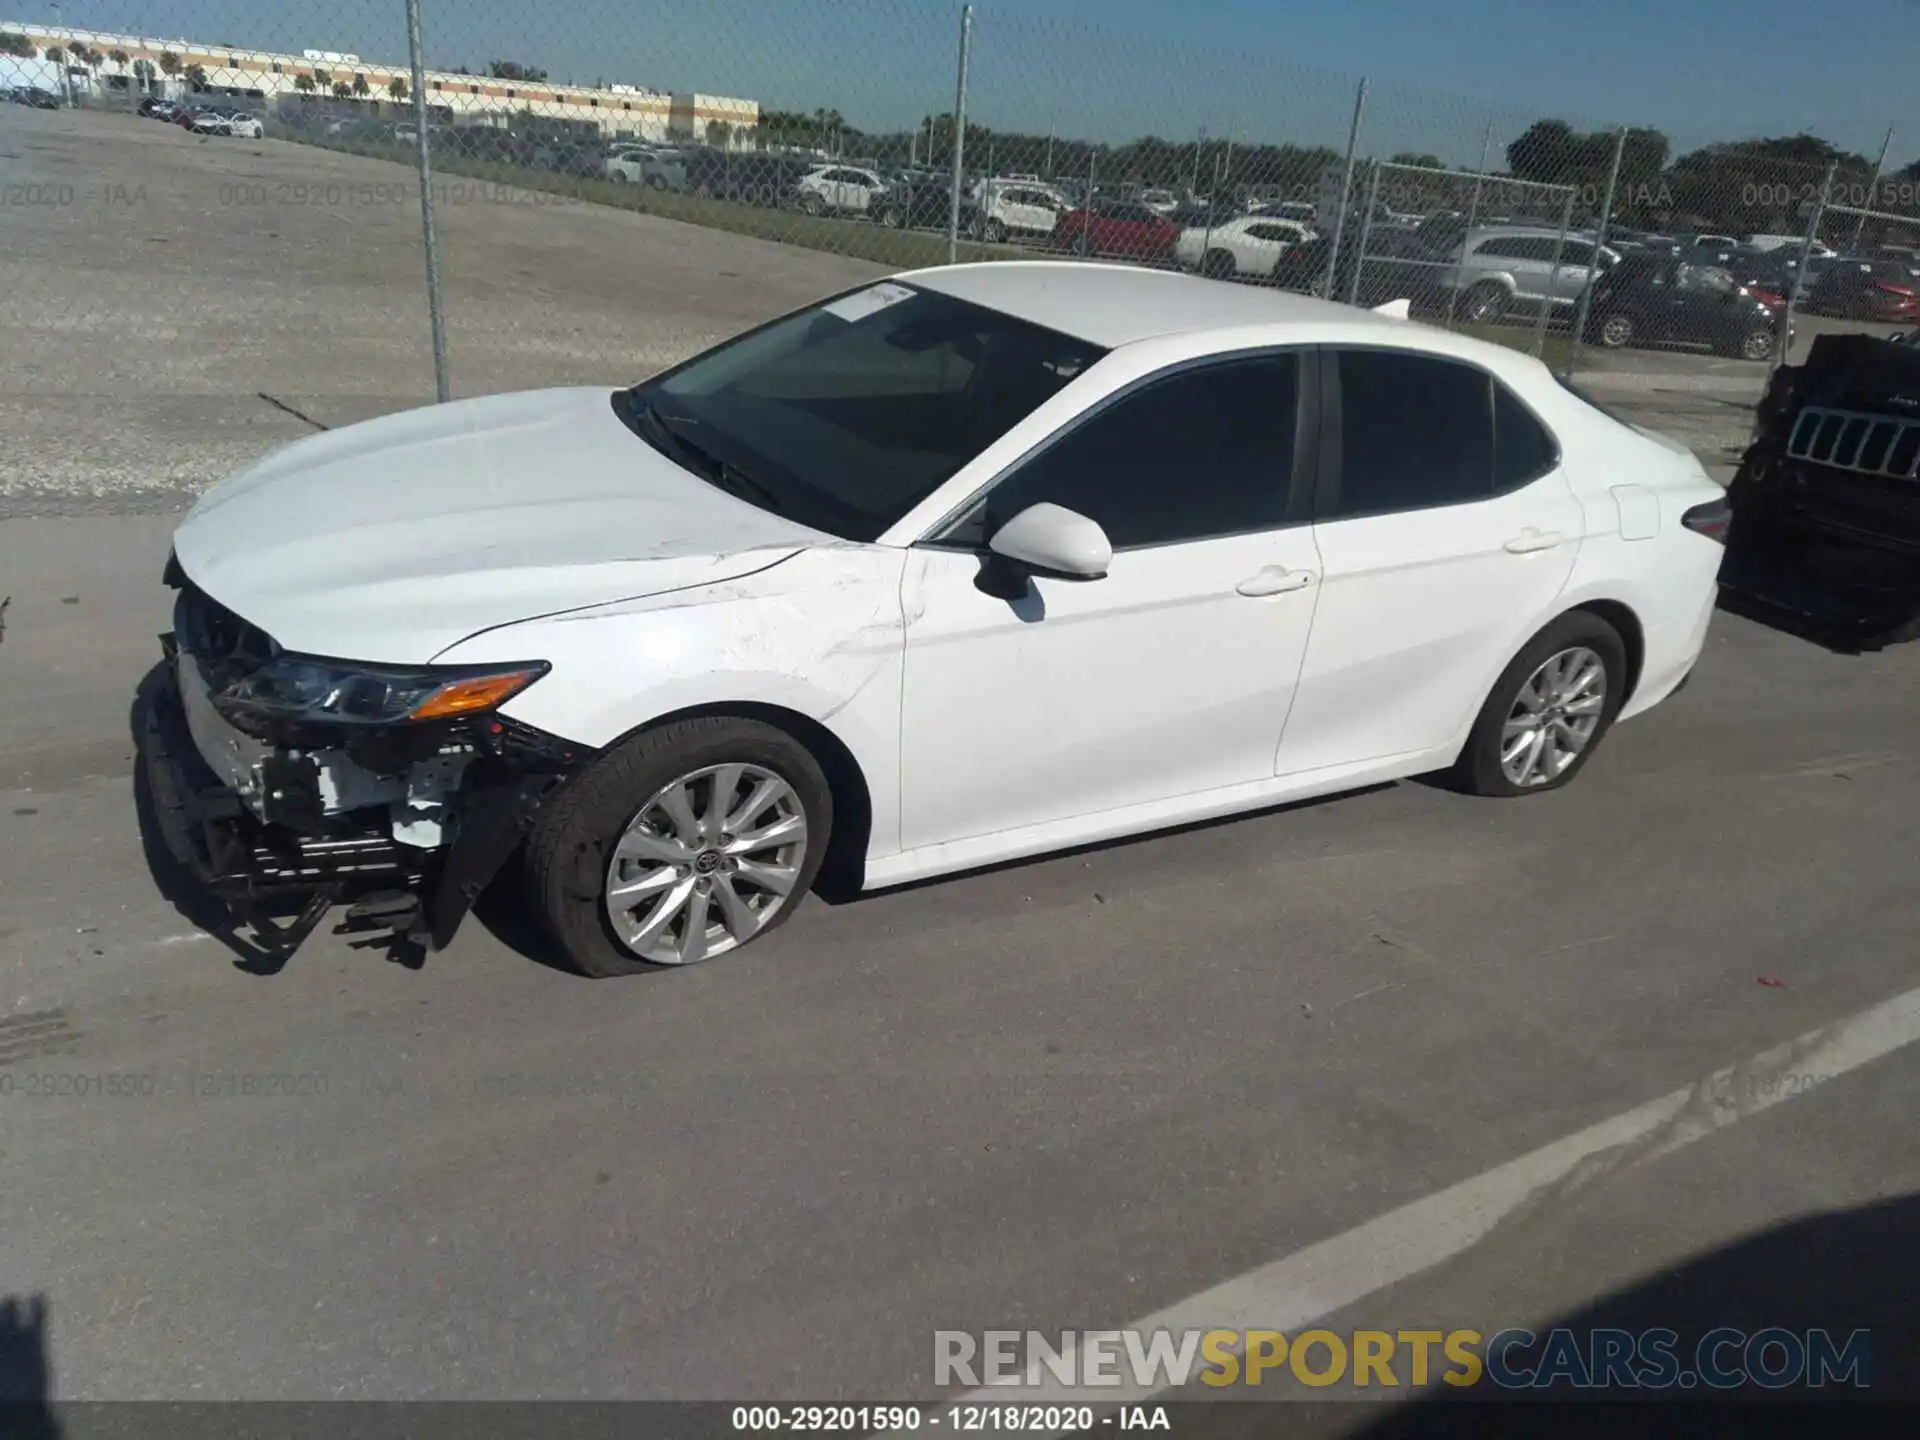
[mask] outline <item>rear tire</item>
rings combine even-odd
[[[661,933],[642,943],[651,950],[680,947],[674,931],[698,915],[702,943],[683,952],[689,962],[744,947],[785,922],[815,882],[832,834],[833,802],[827,781],[811,752],[786,732],[765,723],[732,717],[698,717],[668,724],[625,740],[572,780],[543,811],[527,846],[523,868],[530,905],[578,971],[593,978],[610,978],[672,967],[645,959],[628,941],[645,934],[655,910],[684,890],[685,896]],[[774,876],[766,861],[753,868],[745,857],[768,851],[729,851],[716,827],[733,805],[714,801],[710,772],[727,767],[774,777],[786,786],[785,805],[804,819],[799,838],[777,853],[778,889],[762,887],[749,872]],[[693,796],[690,818],[710,825],[705,841],[688,832],[654,837],[657,826],[637,830],[659,796],[678,788]],[[635,860],[626,884],[651,875],[669,883],[624,908],[607,897],[621,843],[638,833],[650,852]],[[737,902],[743,896],[763,906],[746,935],[736,937]],[[685,865],[657,858],[663,846],[687,850]],[[717,942],[706,941],[709,925],[722,931]]]
[[[1235,277],[1237,265],[1232,254],[1223,250],[1211,250],[1204,254],[1201,265],[1201,273],[1208,278],[1218,280],[1229,280]]]
[[[1772,357],[1777,341],[1774,331],[1766,327],[1754,327],[1732,347],[1732,353],[1739,358],[1754,362],[1764,362]]]
[[[1462,317],[1470,323],[1487,324],[1497,323],[1505,314],[1511,300],[1503,286],[1493,282],[1481,282],[1468,289],[1462,303]]]
[[[809,192],[801,200],[800,207],[804,213],[810,216],[818,217],[824,214],[826,207],[824,200],[817,194]]]
[[[1592,612],[1574,610],[1551,623],[1524,646],[1494,685],[1449,776],[1454,789],[1486,797],[1511,798],[1559,789],[1577,775],[1603,740],[1624,700],[1628,672],[1626,646],[1617,630]],[[1598,680],[1581,681],[1593,668],[1587,657],[1598,664]]]

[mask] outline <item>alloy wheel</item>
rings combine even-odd
[[[1607,318],[1601,329],[1600,337],[1603,344],[1612,348],[1624,347],[1631,339],[1633,332],[1632,322],[1626,316],[1617,315]]]
[[[1600,655],[1586,646],[1574,646],[1556,653],[1540,665],[1518,690],[1500,735],[1500,762],[1505,779],[1519,788],[1543,786],[1561,777],[1577,760],[1597,731],[1606,705],[1607,669]]]
[[[632,953],[657,964],[687,964],[723,954],[750,940],[795,899],[794,890],[805,865],[809,840],[806,816],[794,787],[773,771],[750,763],[728,763],[695,770],[662,787],[636,813],[614,845],[606,876],[604,909],[613,932]]]
[[[1762,361],[1768,359],[1773,351],[1775,342],[1773,332],[1765,329],[1754,329],[1742,340],[1741,351],[1744,358],[1750,361]]]

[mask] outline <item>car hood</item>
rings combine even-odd
[[[628,430],[611,408],[612,390],[591,387],[508,394],[408,411],[298,441],[213,488],[190,512],[175,535],[175,555],[189,580],[292,651],[366,661],[420,664],[478,631],[543,615],[732,579],[768,567],[827,537],[728,495],[670,461]]]

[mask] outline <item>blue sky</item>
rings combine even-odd
[[[1628,122],[1665,128],[1680,150],[1712,140],[1810,130],[1872,156],[1891,124],[1895,165],[1920,153],[1920,103],[1912,80],[1920,53],[1920,0],[1849,0],[1843,15],[1803,0],[1213,0],[988,0],[978,5],[971,116],[990,125],[1124,140],[1145,131],[1186,139],[1204,125],[1210,134],[1342,144],[1358,75],[1371,77],[1364,150],[1431,150],[1456,163],[1474,163],[1489,124],[1497,149],[1539,115],[1555,115],[1583,128]],[[614,81],[745,96],[785,109],[832,105],[869,128],[897,127],[951,105],[958,5],[919,0],[422,0],[431,62],[478,67],[494,57],[531,61],[572,82]],[[403,0],[63,0],[62,23],[298,50],[314,46],[394,59],[404,54]],[[51,22],[47,0],[0,0],[0,17]]]

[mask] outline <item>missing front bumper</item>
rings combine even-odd
[[[361,915],[430,950],[444,949],[479,895],[523,841],[542,803],[582,757],[561,742],[499,723],[490,728],[491,751],[475,761],[457,798],[451,843],[429,851],[395,842],[382,812],[337,817],[324,823],[298,800],[297,767],[287,769],[284,798],[263,821],[206,765],[189,731],[173,664],[159,672],[139,710],[139,761],[152,804],[152,819],[164,848],[192,880],[214,896],[267,948],[290,954],[336,904],[366,901]]]

